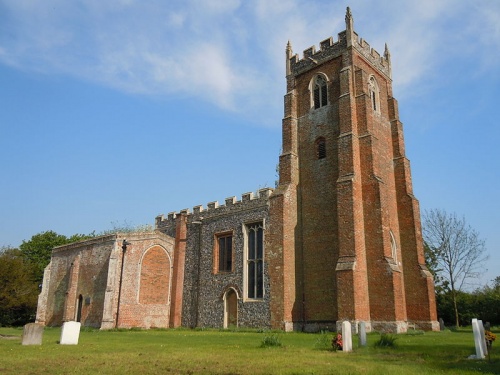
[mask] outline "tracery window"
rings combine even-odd
[[[256,223],[246,226],[247,241],[246,262],[246,292],[248,299],[262,299],[264,295],[264,232],[262,223]]]
[[[315,79],[313,89],[313,96],[314,108],[317,109],[321,107],[326,106],[328,103],[327,82],[323,76],[318,75]]]
[[[380,112],[380,108],[379,91],[378,85],[374,77],[372,75],[369,79],[368,86],[371,104],[373,111],[377,112],[378,113]]]

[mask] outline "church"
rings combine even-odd
[[[433,278],[425,265],[419,205],[413,193],[409,160],[405,154],[403,128],[398,112],[398,104],[392,93],[391,58],[387,45],[382,56],[354,31],[352,14],[347,7],[344,29],[335,40],[331,37],[305,50],[301,56],[294,54],[289,41],[285,50],[286,84],[282,125],[282,152],[279,158],[279,182],[277,187],[226,199],[224,203],[212,202],[156,217],[155,229],[149,232],[115,233],[55,248],[46,270],[38,304],[36,322],[55,327],[66,321],[80,321],[82,325],[100,328],[248,327],[303,331],[336,330],[342,321],[365,322],[368,331],[406,332],[409,326],[424,330],[438,330]]]

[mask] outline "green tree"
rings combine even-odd
[[[454,214],[449,214],[441,210],[432,210],[425,213],[423,219],[423,232],[427,253],[426,257],[438,276],[437,280],[444,293],[449,292],[453,306],[456,326],[460,326],[458,299],[459,292],[463,292],[469,280],[477,278],[483,269],[483,265],[487,259],[484,240],[479,237],[479,233],[467,224],[464,218],[460,219]]]
[[[54,247],[76,242],[93,237],[93,234],[90,235],[76,234],[68,238],[53,231],[45,231],[32,236],[29,241],[23,241],[19,248],[24,258],[32,264],[33,268],[33,275],[36,282],[41,283],[43,279],[43,271],[50,261],[52,250]]]
[[[0,325],[7,326],[12,326],[21,325],[34,320],[37,303],[37,297],[39,292],[38,283],[33,277],[34,273],[32,264],[25,259],[20,250],[11,248],[0,248]]]

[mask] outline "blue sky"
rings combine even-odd
[[[406,153],[411,162],[414,191],[423,211],[438,207],[463,218],[484,237],[490,258],[479,284],[483,284],[500,275],[500,230],[499,169],[500,165],[498,113],[500,94],[500,4],[499,0],[420,0],[388,1],[256,0],[154,0],[78,1],[56,0],[0,0],[0,197],[0,246],[17,246],[35,234],[49,229],[67,235],[104,231],[119,225],[153,224],[156,215],[207,203],[274,185],[280,146],[285,87],[284,54],[289,39],[296,54],[345,29],[344,17],[346,6],[351,6],[356,32],[382,54],[386,42],[392,56],[394,96],[399,100],[400,117],[405,127]]]

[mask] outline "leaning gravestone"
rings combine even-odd
[[[483,345],[481,341],[485,341],[481,338],[480,326],[482,326],[482,322],[474,318],[473,320],[472,318],[472,324],[476,354],[476,359],[484,359],[486,354],[484,350],[483,349]],[[481,322],[481,324],[478,323]]]
[[[481,340],[483,351],[483,352],[486,356],[488,353],[488,351],[485,338],[485,333],[484,326],[482,320],[478,320],[478,323],[481,336]]]
[[[439,320],[440,331],[444,331],[445,330],[445,326],[444,321],[441,317]]]
[[[60,344],[65,345],[77,345],[78,343],[79,336],[81,323],[79,322],[70,321],[68,322],[63,323],[60,340]]]
[[[29,323],[24,326],[23,330],[22,341],[22,345],[41,345],[42,341],[44,326],[40,324],[36,323]]]
[[[342,322],[342,336],[343,348],[343,352],[351,352],[352,350],[352,341],[351,324],[349,321],[346,321]]]
[[[358,325],[359,341],[359,345],[362,346],[366,346],[367,341],[366,336],[366,324],[364,321],[360,321]]]

